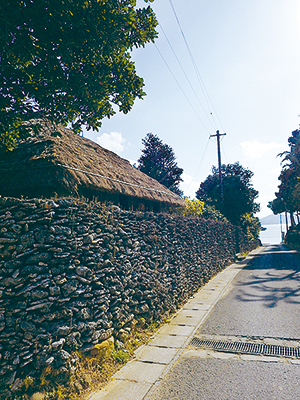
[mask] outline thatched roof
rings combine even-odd
[[[98,197],[100,201],[104,199],[116,202],[127,202],[131,199],[165,204],[170,205],[182,205],[182,199],[178,196],[156,181],[135,168],[126,160],[86,138],[82,137],[63,127],[59,126],[55,128],[46,128],[38,136],[34,135],[25,141],[19,143],[13,151],[1,151],[0,158],[0,195],[5,196],[51,197],[55,195],[62,196],[69,195],[73,196]],[[61,137],[51,136],[51,130],[60,132]]]

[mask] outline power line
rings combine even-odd
[[[176,11],[172,2],[172,0],[169,0],[169,2],[171,6],[173,12],[183,39],[188,51],[188,53],[192,62],[194,68],[199,82],[204,94],[205,99],[209,110],[211,113],[211,108],[207,100],[207,94],[206,96],[207,91],[204,90],[205,86],[203,80],[199,71],[197,67],[197,65],[193,56],[182,28],[178,17]]]
[[[206,88],[203,80],[195,60],[193,56],[182,28],[178,17],[176,11],[172,2],[172,0],[168,0],[170,4],[176,20],[182,36],[188,51],[191,60],[198,79],[200,85],[202,89],[209,111],[210,114],[213,118],[214,120],[214,115],[212,111],[214,111],[221,126],[223,130],[224,130],[221,122],[216,112],[211,99]]]
[[[207,116],[206,111],[203,106],[201,101],[191,82],[176,53],[165,32],[160,22],[159,25],[170,47],[181,69],[191,88],[201,107],[205,114]],[[210,119],[208,118],[209,121],[212,126],[213,129],[215,129],[215,127]]]
[[[190,183],[186,189],[187,190],[189,189],[191,185],[194,181],[197,175],[200,168],[201,167],[204,160],[204,158],[206,154],[207,149],[210,141],[210,137],[209,137],[206,144],[201,160],[198,166],[193,178],[192,179]]]
[[[223,139],[222,137],[221,142],[221,146],[222,152],[223,152],[225,157],[224,157],[227,163],[229,162],[229,160],[226,153],[225,149],[222,143]]]
[[[182,87],[171,69],[168,64],[166,60],[155,43],[154,44],[158,52],[163,60],[169,71],[173,77],[180,89],[186,99],[195,113],[201,123],[209,135],[210,133],[210,132],[206,126],[197,112],[193,105],[184,91]]]

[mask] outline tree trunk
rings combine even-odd
[[[285,215],[286,229],[286,234],[288,231],[288,224],[287,211],[285,211]]]

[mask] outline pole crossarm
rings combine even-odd
[[[210,135],[210,137],[217,137],[217,138],[221,136],[225,136],[227,134],[225,133],[221,134],[220,135],[219,130],[217,130],[215,135]]]

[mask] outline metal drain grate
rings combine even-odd
[[[227,342],[223,341],[207,340],[203,340],[195,337],[191,340],[190,345],[201,348],[217,351],[237,353],[247,354],[254,355],[279,356],[300,358],[300,348],[294,347],[288,347],[284,346],[272,345],[257,343],[239,342],[229,341]]]

